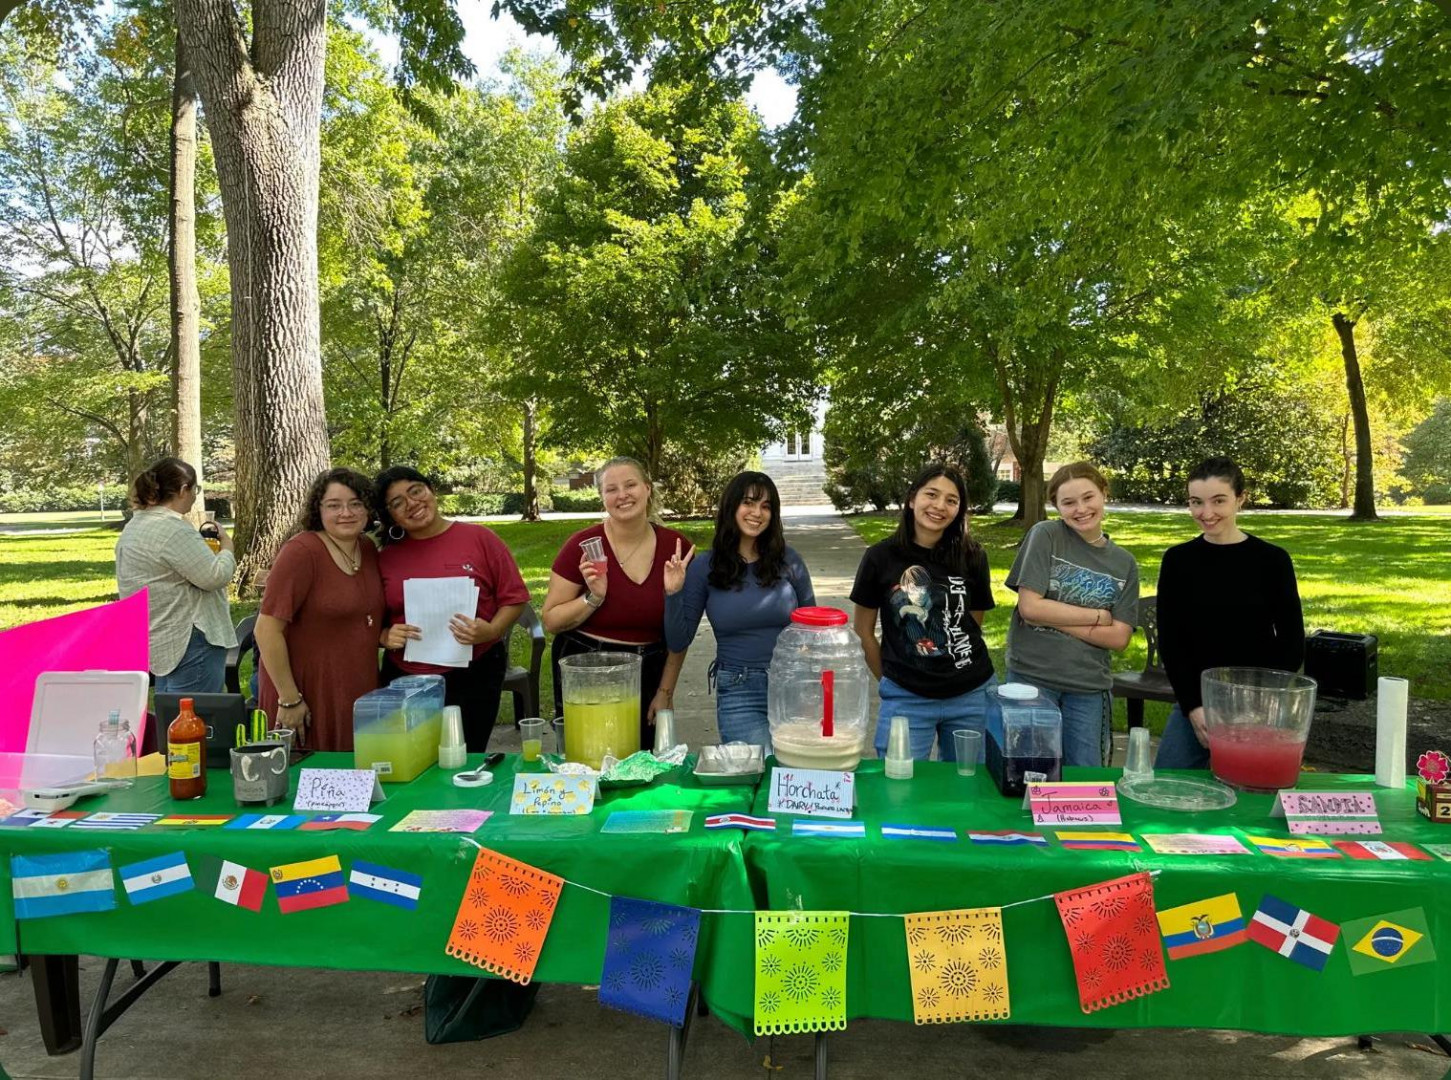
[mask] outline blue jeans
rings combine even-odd
[[[156,675],[155,690],[161,693],[185,694],[190,693],[220,693],[225,691],[225,671],[227,648],[209,643],[199,628],[193,627],[185,653],[175,669],[165,675]]]
[[[1058,707],[1062,718],[1062,766],[1104,767],[1110,758],[1112,701],[1109,691],[1070,691],[1057,689],[1009,671],[1006,680],[1035,686]]]
[[[1208,769],[1210,764],[1209,749],[1200,743],[1191,723],[1176,703],[1172,709],[1159,744],[1154,764],[1155,769]]]
[[[966,729],[978,731],[986,739],[986,726],[998,710],[993,690],[998,683],[994,675],[980,686],[964,694],[944,699],[928,698],[909,692],[885,676],[879,682],[880,708],[874,743],[878,758],[886,756],[892,716],[908,717],[912,757],[916,760],[930,760],[934,740],[938,745],[940,761],[956,761],[954,731]]]
[[[717,720],[721,742],[742,742],[764,746],[764,754],[769,756],[772,752],[767,706],[768,675],[765,669],[739,667],[715,664],[713,672],[717,697]]]

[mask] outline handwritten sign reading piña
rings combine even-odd
[[[382,801],[386,797],[376,774],[372,769],[321,769],[306,768],[300,769],[293,811],[351,812],[366,811],[372,802]]]

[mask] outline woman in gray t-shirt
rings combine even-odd
[[[1010,623],[1007,650],[1008,681],[1035,685],[1057,704],[1063,716],[1063,765],[1101,767],[1107,762],[1111,712],[1110,653],[1124,650],[1131,638],[1137,619],[1139,580],[1135,559],[1112,542],[1102,529],[1107,482],[1093,464],[1078,462],[1061,467],[1050,480],[1048,495],[1061,517],[1034,525],[1026,536],[1005,583],[1018,594],[1018,603]]]

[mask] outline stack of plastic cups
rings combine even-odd
[[[914,773],[914,762],[911,754],[909,721],[907,717],[901,716],[892,717],[884,769],[886,777],[893,779],[911,779]]]
[[[462,727],[461,713],[458,706],[445,706],[443,710],[438,762],[440,769],[460,770],[466,763],[467,753]]]
[[[1150,754],[1150,733],[1146,727],[1137,727],[1130,730],[1126,759],[1123,771],[1123,779],[1153,779],[1154,771]]]
[[[662,709],[657,711],[655,719],[655,734],[653,752],[656,757],[662,757],[676,746],[673,710]]]

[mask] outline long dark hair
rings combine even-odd
[[[971,535],[967,525],[968,505],[965,479],[957,467],[948,463],[934,462],[925,466],[912,483],[903,501],[899,524],[893,538],[895,545],[905,554],[909,554],[915,542],[915,526],[912,501],[922,488],[935,479],[941,477],[948,479],[955,487],[959,496],[960,510],[931,551],[933,561],[958,574],[967,574],[973,563],[984,556],[981,546]]]
[[[747,573],[747,566],[739,551],[741,533],[736,521],[736,512],[744,499],[766,497],[769,503],[770,519],[765,530],[756,540],[756,572],[759,583],[764,587],[774,586],[780,579],[785,561],[786,548],[780,514],[780,498],[774,482],[764,473],[744,470],[729,481],[720,499],[711,551],[711,567],[707,579],[710,587],[725,590],[741,588]]]
[[[309,531],[318,532],[323,530],[322,515],[322,504],[328,487],[335,483],[341,484],[351,490],[369,509],[370,519],[365,528],[365,532],[375,526],[373,503],[373,482],[356,470],[340,467],[325,471],[318,476],[311,486],[294,532]]]
[[[197,480],[196,471],[190,464],[176,457],[164,457],[154,462],[144,471],[136,476],[132,484],[131,501],[137,510],[166,503],[188,487],[195,487]]]
[[[380,524],[380,543],[385,546],[396,541],[389,534],[390,527],[394,524],[391,514],[386,505],[387,491],[395,482],[404,481],[411,483],[422,483],[432,492],[435,486],[432,480],[411,466],[403,465],[395,465],[383,470],[374,477],[372,488],[374,513]]]

